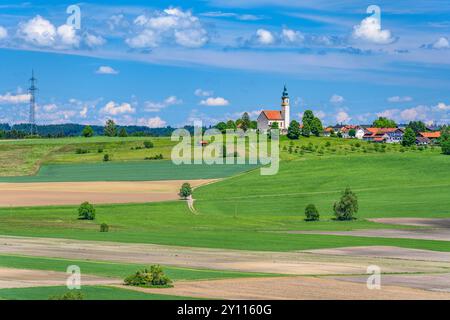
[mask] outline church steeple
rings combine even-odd
[[[282,104],[281,102],[282,110],[282,115],[284,122],[284,129],[287,129],[290,123],[290,105],[289,96],[286,85],[284,85],[284,89],[282,95]]]

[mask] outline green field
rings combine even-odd
[[[101,286],[84,286],[80,289],[85,300],[197,300],[193,298],[173,296],[168,295],[144,293],[120,288]],[[7,300],[48,300],[50,297],[59,296],[68,292],[67,288],[63,286],[55,286],[51,287],[40,287],[22,288],[0,289],[0,299]]]
[[[113,262],[84,260],[78,260],[54,258],[47,258],[28,256],[0,255],[0,267],[21,269],[42,270],[48,270],[53,271],[66,272],[67,267],[71,265],[76,265],[80,267],[82,274],[85,274],[122,279],[148,266],[140,264],[115,263]],[[272,274],[251,273],[202,269],[171,267],[164,266],[164,272],[168,275],[170,279],[177,281],[184,280],[205,280],[250,277],[277,276]]]

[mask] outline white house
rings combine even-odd
[[[355,133],[354,139],[355,138],[362,140],[365,134],[365,133],[364,129],[359,126],[355,125],[349,125],[342,127],[340,131],[342,135],[342,137],[347,139],[352,138],[354,137],[350,136],[350,131],[354,129]]]
[[[290,105],[289,96],[285,85],[281,99],[281,110],[263,110],[260,114],[257,119],[257,125],[258,129],[262,132],[266,132],[272,127],[273,123],[278,123],[278,127],[281,133],[286,134],[290,123]]]

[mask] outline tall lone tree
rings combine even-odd
[[[94,132],[91,126],[88,125],[84,127],[82,132],[82,136],[85,137],[92,137],[94,134]]]
[[[334,211],[335,215],[338,220],[352,220],[359,209],[357,196],[349,189],[351,188],[346,188],[343,193],[339,201],[334,204]]]
[[[405,130],[402,141],[402,145],[407,147],[412,146],[415,144],[416,139],[416,135],[414,131],[409,127]]]
[[[192,195],[192,188],[190,184],[186,182],[187,183],[183,183],[180,189],[179,196],[184,199],[186,199],[190,196]]]
[[[311,127],[311,133],[316,136],[318,137],[323,131],[323,126],[321,121],[318,117],[314,117],[310,125]]]
[[[120,130],[119,135],[119,137],[127,137],[128,135],[127,130],[126,132],[126,128],[122,127]]]
[[[242,114],[241,123],[240,121],[241,128],[244,132],[251,128],[251,121],[248,113],[246,112],[244,112],[243,116]]]
[[[104,130],[104,135],[107,136],[112,137],[117,136],[117,127],[114,121],[112,120],[107,120],[106,123]]]

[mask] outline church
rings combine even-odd
[[[278,123],[278,127],[282,134],[286,134],[290,123],[290,105],[289,96],[285,85],[284,88],[281,99],[281,110],[262,110],[260,114],[257,119],[257,127],[260,132],[266,132],[272,127],[273,123]]]

